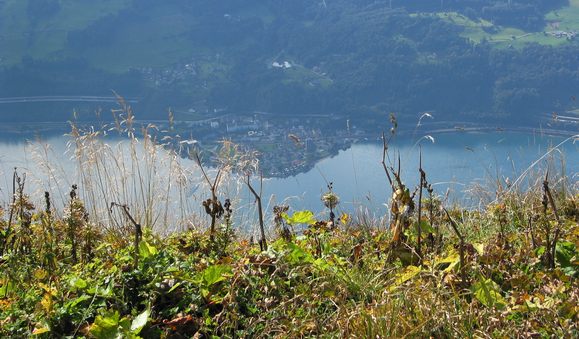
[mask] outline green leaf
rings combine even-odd
[[[182,282],[178,282],[174,284],[173,287],[166,293],[168,294],[172,292],[180,286],[182,285]]]
[[[293,243],[289,243],[287,246],[290,251],[289,252],[287,256],[288,262],[292,264],[311,263],[314,261],[314,260],[311,254],[303,250],[302,248],[297,245]]]
[[[421,232],[424,234],[430,233],[434,233],[435,232],[434,228],[430,225],[430,223],[425,220],[422,220],[420,223]]]
[[[299,211],[295,212],[290,218],[287,214],[284,214],[283,216],[287,223],[291,225],[300,224],[305,224],[310,225],[315,223],[316,221],[312,212],[308,210],[303,210],[305,211]]]
[[[86,281],[81,278],[77,277],[73,277],[69,282],[69,284],[73,287],[77,289],[85,289],[88,285]]]
[[[556,247],[555,255],[558,263],[563,267],[573,267],[572,259],[576,254],[576,248],[574,243],[570,242],[557,242]]]
[[[130,329],[134,334],[139,334],[143,327],[147,324],[149,316],[150,316],[150,311],[151,310],[147,309],[136,317],[134,319],[131,324]]]
[[[322,270],[322,271],[331,269],[332,265],[325,259],[323,258],[319,258],[315,260],[313,264],[317,269]]]
[[[484,305],[488,307],[496,306],[499,310],[506,306],[506,301],[502,296],[500,287],[491,279],[484,279],[481,275],[481,279],[472,286],[471,289],[477,299]]]
[[[541,256],[546,252],[546,248],[545,246],[541,246],[535,249],[535,253],[537,256]]]
[[[436,231],[431,227],[430,223],[423,219],[420,223],[421,233],[424,234],[433,233]],[[412,226],[405,230],[404,234],[408,237],[409,237],[413,238],[417,236],[417,228],[418,222],[414,222]]]
[[[114,339],[122,337],[122,332],[119,327],[120,317],[118,310],[111,312],[107,312],[102,315],[97,315],[93,324],[90,329],[90,333],[97,339]]]
[[[207,286],[211,286],[217,283],[226,279],[230,274],[232,270],[231,266],[225,265],[214,265],[208,267],[204,270],[202,274],[202,278],[206,285]]]
[[[130,328],[131,322],[126,316],[119,321],[119,326],[122,331],[124,335],[124,337],[129,337],[131,336],[127,336],[125,332],[128,332]]]
[[[146,259],[157,254],[157,249],[153,246],[149,244],[145,241],[141,241],[139,244],[139,254],[141,258]]]
[[[14,291],[15,289],[15,284],[11,281],[7,281],[9,282],[3,281],[5,282],[0,281],[2,284],[0,287],[0,296],[3,297],[7,296],[10,291]]]
[[[92,299],[93,298],[86,294],[84,294],[79,297],[74,299],[66,304],[65,306],[66,310],[70,313],[78,304],[84,301]]]
[[[107,312],[106,314],[102,315],[98,315],[95,320],[95,324],[103,328],[112,328],[118,326],[119,320],[120,320],[120,316],[118,311],[113,311],[115,312]]]

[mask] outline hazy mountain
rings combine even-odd
[[[532,118],[544,113],[576,109],[574,97],[579,87],[579,45],[574,35],[579,28],[579,1],[547,0],[394,0],[390,1],[350,0],[170,0],[164,1],[142,0],[0,0],[0,89],[0,119],[4,121],[21,120],[66,120],[74,108],[86,118],[98,107],[106,109],[111,104],[63,100],[78,96],[110,96],[112,88],[121,95],[140,101],[136,105],[141,117],[166,117],[167,107],[172,106],[178,118],[197,119],[220,109],[238,112],[266,111],[279,114],[323,113],[361,116],[393,111],[414,116],[420,111],[436,111],[439,116],[472,120],[493,118],[520,121],[520,117]],[[52,101],[37,99],[24,103],[5,98],[59,96]]]

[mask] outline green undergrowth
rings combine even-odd
[[[424,199],[423,208],[432,212],[420,222],[422,234],[421,256],[416,253],[417,228],[407,227],[402,234],[355,221],[345,214],[334,222],[314,220],[312,212],[303,211],[288,215],[278,209],[279,236],[270,237],[267,251],[226,227],[211,234],[191,230],[164,237],[145,229],[137,235],[131,227],[106,231],[91,221],[75,191],[63,218],[55,218],[49,202],[46,209],[35,209],[25,195],[19,195],[0,219],[0,275],[0,337],[21,337],[165,338],[198,337],[300,337],[304,336],[376,338],[381,337],[576,337],[579,303],[577,247],[579,243],[579,194],[552,192],[547,188],[550,194],[530,191],[524,194],[512,194],[480,211],[433,209],[441,202]],[[295,234],[288,227],[300,224],[306,231]],[[408,225],[416,225],[416,218],[410,216]]]

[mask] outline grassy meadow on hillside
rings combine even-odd
[[[575,32],[579,31],[579,1],[575,0],[571,0],[568,6],[547,13],[545,16],[546,25],[542,31],[526,31],[520,28],[512,27],[496,24],[481,18],[475,19],[456,12],[421,13],[411,14],[414,16],[434,16],[464,29],[460,35],[476,43],[480,43],[484,41],[498,48],[502,48],[513,47],[522,48],[530,43],[536,43],[541,45],[554,46],[560,46],[569,43],[569,40],[564,38],[557,38],[548,34],[548,32],[559,31]]]

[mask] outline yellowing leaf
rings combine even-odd
[[[45,327],[41,328],[35,328],[32,333],[32,335],[38,335],[43,334],[51,331],[50,330],[49,328],[48,328]]]
[[[452,251],[447,257],[435,261],[435,268],[439,269],[443,269],[443,272],[449,272],[453,270],[460,262],[460,258],[459,254],[454,251]]]
[[[34,277],[38,280],[42,280],[46,278],[48,274],[44,269],[40,268],[34,271]]]
[[[53,308],[53,304],[52,297],[50,294],[51,293],[45,293],[40,303],[45,311],[48,313],[50,313],[51,312]]]
[[[474,243],[472,244],[475,249],[478,253],[480,255],[484,255],[484,253],[485,245],[481,243]]]
[[[341,223],[343,224],[347,224],[351,219],[350,215],[346,213],[343,213],[340,218]]]
[[[56,296],[56,289],[49,286],[43,283],[38,283],[38,286],[43,289],[46,293],[48,293],[53,296]]]
[[[411,266],[407,266],[403,272],[397,274],[396,277],[394,284],[390,286],[389,291],[393,291],[395,289],[399,286],[413,278],[417,275],[422,271],[421,267],[414,266],[410,265]]]

